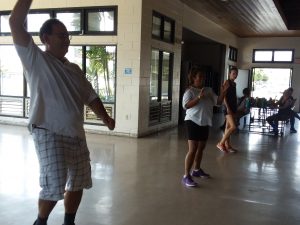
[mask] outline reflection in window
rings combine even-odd
[[[88,15],[88,31],[114,31],[114,11],[102,11],[98,12],[89,12]]]
[[[171,40],[172,42],[172,25],[170,21],[164,21],[164,38],[165,40],[170,42]]]
[[[17,96],[23,96],[23,70],[22,65],[19,58],[13,45],[3,45],[1,46],[0,47],[0,95]]]
[[[46,20],[50,19],[50,15],[47,13],[37,13],[35,14],[29,14],[27,18],[27,28],[28,32],[39,32],[42,25]]]
[[[161,23],[162,22],[161,18],[154,15],[152,19],[152,35],[159,37],[160,37],[160,33]]]
[[[9,15],[1,15],[0,20],[1,21],[0,28],[1,33],[10,33],[11,31],[10,32],[9,21]]]
[[[151,66],[151,70],[150,87],[150,100],[157,100],[158,98],[158,81],[159,63],[159,51],[157,50],[152,50]]]
[[[152,48],[151,65],[150,90],[150,100],[153,101],[161,102],[163,100],[171,100],[171,92],[170,87],[171,89],[172,71],[172,63],[173,59],[172,57],[172,53],[161,51]]]
[[[174,41],[175,21],[159,13],[154,11],[152,17],[152,37],[157,39],[171,43],[175,42]]]
[[[87,78],[92,84],[95,90],[99,95],[99,96],[103,102],[115,102],[115,66],[116,46],[87,46],[86,51],[86,74]]]
[[[163,52],[163,57],[162,74],[162,85],[161,100],[168,100],[169,98],[169,85],[170,67],[170,53],[167,52]]]
[[[150,87],[150,94],[149,117],[149,126],[153,126],[153,125],[161,123],[170,121],[172,117],[172,85],[173,57],[173,53],[152,49],[151,64]]]
[[[232,61],[237,62],[238,49],[231,46],[229,46],[229,54],[228,59]]]
[[[61,12],[56,14],[56,18],[63,22],[64,23],[66,27],[69,32],[76,31],[81,31],[81,14],[80,12],[76,13],[66,12]]]

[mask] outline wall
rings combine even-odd
[[[239,40],[238,57],[238,64],[240,69],[250,69],[253,67],[263,67],[286,68],[293,68],[292,86],[294,89],[293,97],[297,98],[297,102],[295,104],[296,108],[294,109],[299,113],[299,109],[300,89],[299,90],[300,82],[300,63],[285,63],[279,64],[257,63],[252,63],[252,57],[253,49],[295,49],[294,56],[295,60],[300,58],[300,37],[275,37],[273,38],[242,38]]]

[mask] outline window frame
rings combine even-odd
[[[238,54],[238,49],[234,47],[230,46],[229,47],[229,52],[228,59],[234,62],[237,62]]]
[[[10,36],[11,34],[11,32],[2,32],[1,25],[1,17],[4,16],[8,16],[11,14],[8,12],[3,12],[5,13],[0,13],[0,35],[3,36]]]
[[[117,24],[118,18],[118,7],[116,6],[109,6],[105,7],[98,7],[88,8],[84,10],[84,30],[83,34],[94,35],[117,35],[117,28],[118,22]],[[93,12],[103,12],[106,11],[114,11],[114,30],[112,31],[89,31],[88,28],[88,13]]]
[[[252,58],[252,63],[294,63],[294,59],[295,49],[253,49]],[[291,59],[290,61],[280,61],[274,60],[274,56],[275,52],[279,52],[282,51],[280,52],[287,51],[291,51],[292,54]],[[272,52],[272,56],[270,61],[259,61],[255,60],[255,53],[258,52]]]
[[[160,13],[156,11],[152,11],[152,23],[151,34],[153,39],[155,39],[169,43],[170,43],[174,44],[175,40],[175,20]],[[153,34],[153,18],[154,16],[161,19],[160,28],[160,34],[158,35]],[[164,34],[165,30],[164,28],[165,26],[165,21],[170,23],[171,25],[171,29],[170,36],[171,34],[170,40],[166,38]]]
[[[117,35],[118,15],[118,6],[100,6],[98,7],[81,7],[63,8],[55,9],[57,8],[45,9],[33,9],[29,11],[29,15],[30,14],[49,13],[51,19],[52,18],[56,18],[57,13],[65,12],[72,13],[76,13],[80,12],[81,16],[80,15],[81,21],[81,27],[80,31],[70,31],[70,34],[75,35],[75,34],[80,35],[110,35],[114,36]],[[87,13],[93,11],[114,11],[114,30],[112,31],[92,31],[92,32],[87,30],[88,26],[88,22]],[[1,32],[1,26],[0,28],[0,36],[10,36],[12,32]],[[0,11],[0,16],[5,15],[9,15],[12,11]],[[31,35],[36,36],[40,33],[38,32],[29,32]],[[27,23],[26,26],[27,28]]]
[[[151,53],[152,55],[152,50],[158,51],[159,52],[158,67],[157,82],[157,86],[158,90],[156,90],[157,95],[157,99],[155,100],[151,100],[151,95],[150,98],[150,102],[162,102],[162,85],[163,67],[163,53],[165,52],[169,54],[169,68],[168,87],[168,101],[171,101],[172,99],[172,94],[173,76],[174,57],[174,53],[172,52],[161,50],[156,48],[152,48]],[[151,91],[151,86],[150,89]],[[150,90],[149,93],[150,95]]]
[[[69,31],[68,29],[69,34],[74,35],[80,35],[84,33],[84,9],[71,9],[67,8],[65,9],[55,10],[53,13],[53,17],[56,18],[57,18],[57,14],[62,13],[80,13],[80,30],[78,31]],[[63,20],[62,22],[65,24]]]
[[[39,14],[49,14],[49,19],[52,18],[53,18],[53,13],[49,10],[30,10],[30,11],[27,16],[26,23],[26,27],[28,30],[28,15]],[[27,32],[35,36],[38,36],[39,34],[39,30],[35,32]]]

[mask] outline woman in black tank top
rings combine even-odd
[[[229,85],[224,101],[226,109],[225,110],[226,124],[223,136],[219,143],[217,144],[217,148],[221,151],[225,153],[234,152],[238,151],[232,147],[230,143],[230,135],[236,130],[235,115],[237,111],[237,104],[236,87],[236,83],[233,81],[237,78],[238,74],[238,68],[234,67],[230,69],[229,74],[229,79],[224,82],[224,85]]]

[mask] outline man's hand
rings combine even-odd
[[[114,130],[115,126],[115,120],[108,116],[109,117],[104,118],[103,121],[105,125],[110,129],[108,130]]]

